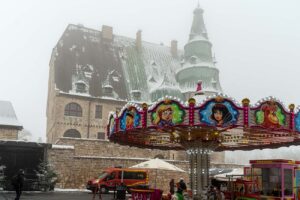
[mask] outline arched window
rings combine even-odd
[[[81,136],[80,132],[75,129],[71,129],[67,130],[64,134],[63,137],[68,137],[77,138],[81,138]]]
[[[76,103],[70,103],[66,105],[65,108],[64,115],[68,116],[72,116],[81,117],[82,115],[82,109],[80,105]]]

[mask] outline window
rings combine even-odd
[[[281,195],[281,172],[280,168],[262,168],[262,191],[263,195],[273,196],[280,197]]]
[[[142,180],[146,178],[146,172],[136,172],[128,171],[124,171],[124,175],[123,175],[124,177],[122,178],[127,179],[133,179]]]
[[[64,114],[67,116],[72,116],[81,117],[82,115],[82,109],[80,105],[76,103],[70,103],[66,105],[65,108]]]
[[[103,132],[98,132],[97,137],[97,139],[105,139],[105,133]]]
[[[292,196],[293,194],[293,176],[292,169],[284,169],[284,194],[287,196]]]
[[[116,177],[116,172],[113,172],[107,176],[107,181],[112,180],[114,180]]]
[[[64,137],[79,138],[81,138],[81,136],[80,132],[75,129],[70,129],[66,131],[63,136]]]
[[[86,85],[83,83],[76,83],[76,92],[81,93],[85,93],[86,91]]]
[[[102,105],[96,105],[95,116],[96,119],[102,119]]]

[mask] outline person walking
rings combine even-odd
[[[22,193],[23,186],[24,182],[24,171],[21,169],[20,169],[17,174],[13,177],[12,183],[16,192],[16,196],[15,200],[19,200]]]
[[[174,195],[175,191],[175,183],[174,179],[171,179],[170,183],[169,181],[170,193],[172,195]]]
[[[97,178],[96,180],[93,184],[92,190],[93,196],[93,198],[91,199],[95,200],[95,198],[98,192],[99,192],[99,200],[102,200],[101,189],[99,185]]]
[[[187,187],[183,179],[184,178],[180,178],[180,181],[176,183],[177,189],[177,190],[174,196],[174,199],[179,200],[184,200],[184,193],[186,193],[187,189]]]

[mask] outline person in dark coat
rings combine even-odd
[[[179,187],[181,191],[186,191],[187,189],[186,183],[184,181],[182,177],[179,182]]]
[[[19,200],[22,193],[22,190],[24,182],[24,172],[21,168],[18,173],[16,173],[18,174],[14,176],[13,181],[13,185],[15,189],[16,193],[16,197],[15,200]]]
[[[170,191],[170,193],[172,196],[175,192],[175,183],[174,179],[170,179],[172,180],[169,182]]]

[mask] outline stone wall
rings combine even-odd
[[[187,159],[185,151],[166,151],[154,149],[146,149],[128,146],[124,145],[120,145],[110,142],[107,140],[87,139],[65,138],[60,138],[56,144],[61,145],[73,145],[75,149],[75,156],[92,156],[113,157],[117,157],[140,158],[153,158],[158,157],[171,160],[185,160]]]
[[[18,129],[10,128],[8,128],[0,127],[0,139],[16,140],[18,139]]]
[[[149,149],[145,149],[120,145],[112,143],[106,140],[86,139],[64,138],[60,138],[55,145],[52,145],[52,149],[48,150],[48,160],[58,174],[60,180],[56,187],[63,188],[85,188],[85,184],[89,179],[93,178],[103,171],[105,168],[117,166],[121,166],[126,168],[156,157],[164,158],[167,161],[188,172],[189,164],[187,160],[187,154],[183,151],[168,151]],[[155,178],[157,187],[167,191],[170,179],[173,178],[177,181],[182,177],[188,182],[189,178],[187,173],[181,173],[169,171],[158,171],[156,176],[156,170],[150,170],[149,182],[151,186],[154,186]],[[218,158],[223,158],[221,154],[216,154],[211,161],[212,168],[214,167],[214,163],[220,163],[219,166],[222,166],[222,159],[218,160]]]
[[[147,158],[114,157],[96,156],[76,156],[76,149],[74,146],[58,145],[53,145],[52,149],[48,150],[48,162],[52,165],[53,169],[57,172],[59,181],[56,187],[63,188],[85,188],[86,182],[90,179],[96,176],[106,168],[116,166],[122,166],[126,168],[147,160]],[[168,189],[168,184],[171,178],[177,180],[181,177],[188,179],[187,173],[180,173],[168,171],[158,171],[156,177],[156,170],[150,170],[149,179],[150,186],[154,186],[155,180],[156,178],[156,184],[158,188],[163,188],[166,192]],[[188,163],[185,161],[180,161],[168,160],[168,162],[177,166],[187,171]]]
[[[56,187],[65,188],[85,188],[86,181],[95,177],[106,168],[116,166],[129,167],[152,158],[159,157],[166,159],[169,163],[173,164],[186,171],[188,170],[188,163],[186,160],[186,156],[184,151],[167,151],[147,149],[118,145],[105,140],[82,139],[68,138],[60,138],[55,145],[52,145],[52,149],[48,150],[48,160],[58,174],[60,180]],[[156,171],[150,170],[149,182],[153,187],[156,179],[156,184],[159,188],[163,188],[167,189],[168,183],[172,177],[179,180],[180,177],[188,178],[186,173],[168,172],[157,171],[157,177],[155,175]]]

